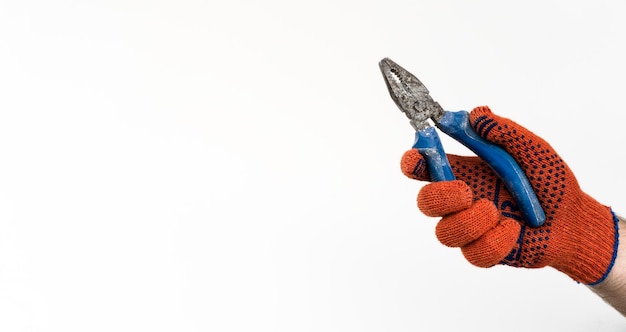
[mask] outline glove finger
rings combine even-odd
[[[404,175],[412,179],[431,182],[432,180],[429,173],[426,161],[417,149],[410,149],[404,153],[401,159],[401,170]],[[447,157],[451,165],[454,175],[459,179],[468,182],[467,180],[466,170],[469,170],[471,176],[472,169],[477,169],[479,165],[486,169],[489,167],[477,157],[473,156],[460,156],[451,154],[447,154]]]
[[[453,181],[446,181],[430,183],[422,187],[419,192],[417,198],[417,205],[421,212],[430,217],[440,217],[451,213],[460,211],[468,208],[472,205],[473,199],[472,189],[464,182],[457,179]]]
[[[523,168],[538,167],[539,163],[553,167],[563,162],[559,156],[547,142],[524,127],[507,118],[501,117],[495,114],[486,106],[481,106],[473,109],[469,116],[470,123],[475,132],[485,139],[498,145],[505,149],[518,163]]]
[[[511,251],[514,247],[519,237],[521,227],[519,223],[512,219],[508,218],[502,218],[496,226],[474,241],[461,248],[463,254],[468,261],[472,264],[479,267],[491,267],[501,262]]]
[[[444,216],[438,223],[436,227],[436,235],[439,241],[443,244],[450,247],[462,247],[478,239],[498,224],[500,217],[499,212],[491,200],[481,199],[472,204],[471,207],[465,209],[459,212]]]
[[[423,181],[431,181],[430,177],[424,157],[419,153],[417,149],[410,149],[404,153],[401,159],[401,169],[403,174],[409,178],[418,180]]]

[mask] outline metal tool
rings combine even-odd
[[[532,227],[542,226],[545,221],[545,214],[530,183],[522,170],[515,160],[502,148],[484,139],[474,132],[469,122],[469,113],[465,111],[452,112],[446,111],[435,101],[431,97],[426,87],[412,74],[388,58],[384,58],[379,64],[391,97],[399,108],[410,120],[411,124],[416,131],[414,147],[425,157],[431,177],[435,181],[449,181],[455,178],[436,130],[428,121],[434,122],[435,126],[467,147],[490,166],[511,193],[517,204],[526,223]]]

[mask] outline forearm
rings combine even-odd
[[[619,238],[620,240],[616,260],[611,271],[605,280],[601,283],[595,286],[590,286],[589,288],[606,302],[626,317],[626,219],[619,217]]]

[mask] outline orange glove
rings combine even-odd
[[[547,142],[511,120],[494,115],[487,107],[477,107],[470,114],[471,127],[482,137],[502,147],[515,159],[527,176],[545,211],[546,221],[543,226],[536,228],[526,227],[511,195],[501,181],[487,165],[478,158],[447,155],[457,180],[429,183],[420,190],[417,199],[418,208],[428,216],[441,218],[436,227],[436,236],[442,244],[452,247],[459,247],[467,260],[476,266],[485,267],[502,264],[518,267],[535,268],[550,266],[566,274],[578,282],[591,285],[599,283],[608,275],[616,257],[618,241],[618,220],[610,208],[599,203],[581,190],[576,179],[567,165]],[[410,178],[425,181],[431,181],[425,161],[416,149],[411,149],[402,156],[401,171]]]

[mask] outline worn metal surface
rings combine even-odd
[[[444,110],[437,102],[432,99],[427,88],[419,79],[389,58],[385,58],[379,62],[379,66],[383,75],[392,99],[400,109],[410,120],[411,124],[417,132],[432,125],[427,121],[431,119],[436,122],[443,116]]]

